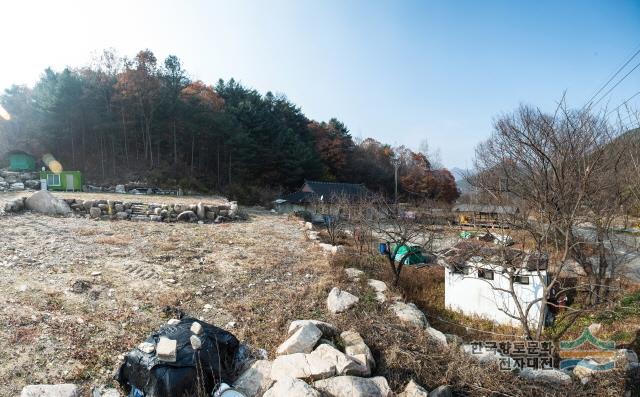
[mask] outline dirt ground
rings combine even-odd
[[[190,224],[119,221],[97,221],[81,218],[51,217],[29,213],[0,215],[0,341],[0,396],[16,396],[25,384],[68,382],[83,384],[87,392],[92,385],[109,384],[120,355],[128,351],[174,314],[176,309],[231,331],[242,341],[266,348],[281,341],[289,316],[307,314],[312,317],[318,301],[307,302],[307,295],[326,296],[328,267],[325,255],[311,242],[306,239],[299,222],[263,211],[250,211],[250,221],[222,224]],[[175,198],[171,199],[193,203],[198,198]],[[140,197],[144,199],[165,202],[164,197]],[[0,205],[5,200],[16,195],[0,195]],[[76,193],[68,196],[85,198],[89,196]]]

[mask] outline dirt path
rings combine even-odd
[[[93,385],[108,384],[119,355],[127,351],[179,310],[232,331],[239,339],[269,349],[279,341],[287,322],[296,317],[319,315],[315,311],[328,288],[327,260],[317,247],[305,238],[301,225],[297,221],[263,212],[253,212],[248,222],[213,225],[94,220],[43,216],[30,213],[0,216],[0,341],[0,396],[16,395],[24,385],[34,383],[74,382],[83,384],[87,391]]]

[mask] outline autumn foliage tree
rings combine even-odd
[[[403,147],[395,148],[372,139],[354,140],[345,124],[336,118],[325,121],[310,120],[299,107],[280,94],[262,94],[232,79],[211,85],[190,79],[179,58],[172,54],[160,62],[151,50],[144,49],[131,58],[117,56],[114,50],[106,50],[85,67],[58,72],[47,68],[33,88],[13,85],[0,96],[0,103],[13,116],[7,121],[0,121],[0,131],[5,149],[23,149],[38,157],[50,151],[68,169],[80,169],[88,182],[97,184],[135,181],[167,187],[180,187],[203,191],[220,191],[245,201],[255,201],[276,191],[291,191],[297,189],[305,179],[363,183],[372,191],[388,194],[393,193],[395,164],[400,161],[403,194],[451,201],[456,195],[449,172],[431,169],[427,158]]]

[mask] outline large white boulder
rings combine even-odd
[[[65,215],[71,213],[71,209],[67,203],[63,200],[55,198],[52,194],[45,190],[41,190],[34,193],[24,201],[26,209],[37,212],[49,215]]]
[[[331,338],[337,336],[340,332],[338,328],[331,324],[322,321],[309,319],[310,320],[296,320],[292,321],[288,329],[288,335],[290,335],[296,331],[301,327],[307,324],[312,324],[319,328],[323,335],[323,336]]]
[[[267,360],[257,360],[245,371],[244,371],[234,383],[234,388],[245,395],[247,397],[259,396],[269,389],[274,382],[271,377],[272,363]]]
[[[270,378],[277,381],[289,377],[304,379],[324,379],[335,375],[336,371],[335,366],[329,361],[324,359],[318,355],[300,353],[278,356],[272,363]]]
[[[340,334],[343,343],[345,354],[367,368],[367,373],[363,375],[367,376],[370,375],[375,366],[375,361],[369,348],[365,343],[362,337],[357,332],[351,331],[346,331]]]
[[[345,272],[350,280],[358,280],[361,276],[365,275],[363,271],[356,268],[345,268]]]
[[[339,376],[314,382],[313,386],[318,390],[325,395],[333,397],[392,397],[393,393],[389,387],[387,380],[383,377],[363,378],[352,376]]]
[[[293,334],[284,342],[278,347],[276,352],[278,355],[296,353],[310,353],[322,336],[322,331],[315,325],[311,323],[307,323],[297,328]]]
[[[388,287],[387,286],[383,281],[374,279],[369,279],[367,282],[368,284],[374,291],[383,293],[383,292],[387,291]]]
[[[295,378],[287,377],[276,382],[271,389],[268,390],[264,395],[264,397],[321,397],[321,394],[311,386],[305,382]]]
[[[356,304],[359,300],[359,298],[349,292],[343,291],[336,287],[334,287],[330,292],[327,301],[327,307],[330,312],[336,314],[347,310]]]
[[[20,397],[80,397],[80,390],[75,384],[59,384],[55,385],[29,385],[24,387],[21,392]]]
[[[430,326],[424,314],[421,310],[417,308],[415,304],[411,303],[406,303],[398,301],[398,302],[393,303],[390,307],[401,321],[413,326],[420,328],[425,328]]]
[[[447,339],[445,334],[438,330],[432,327],[428,327],[424,330],[429,336],[440,344],[444,346],[448,345]]]
[[[364,363],[362,363],[348,356],[331,345],[325,344],[321,344],[309,355],[316,356],[325,361],[330,363],[335,367],[335,371],[337,375],[369,376],[371,371],[369,367]]]
[[[412,379],[406,386],[403,392],[399,393],[396,397],[429,397],[429,392],[421,386],[419,385]]]

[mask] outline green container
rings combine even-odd
[[[422,254],[421,247],[419,246],[413,246],[403,245],[398,248],[397,253],[396,250],[396,246],[394,243],[391,247],[392,252],[394,252],[396,252],[395,257],[394,259],[396,262],[400,262],[404,256],[410,253],[412,254],[405,258],[404,265],[413,265],[423,263],[425,263],[425,258]]]
[[[40,171],[40,179],[45,179],[47,182],[47,189],[54,191],[82,191],[82,177],[80,171],[62,171],[58,173],[55,173],[51,171]]]

